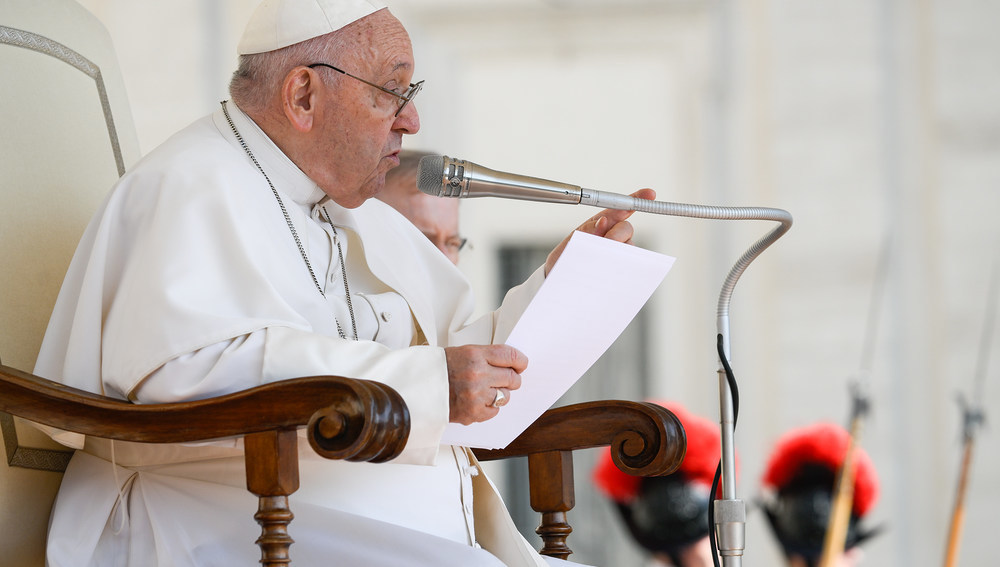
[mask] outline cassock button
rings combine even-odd
[[[391,312],[386,311],[382,311],[380,315],[382,320],[387,323],[391,320],[392,316]]]

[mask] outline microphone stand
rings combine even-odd
[[[723,499],[713,501],[716,539],[719,543],[718,550],[726,567],[740,567],[744,548],[746,509],[744,502],[736,497],[734,431],[735,423],[734,384],[729,365],[730,351],[730,302],[737,281],[752,261],[791,228],[792,216],[783,209],[756,207],[730,207],[686,204],[647,200],[610,192],[603,192],[563,183],[496,171],[467,161],[441,156],[424,156],[419,163],[417,186],[423,192],[444,197],[496,197],[569,204],[583,204],[608,209],[636,211],[664,215],[717,220],[766,220],[778,222],[777,226],[758,240],[740,256],[727,275],[720,292],[717,309],[720,403],[721,453],[720,465]]]
[[[758,240],[739,257],[724,281],[717,304],[717,326],[720,343],[719,349],[720,365],[719,371],[721,448],[721,476],[722,498],[713,501],[716,539],[723,566],[741,567],[745,541],[746,506],[736,495],[734,428],[735,424],[734,395],[727,373],[731,352],[729,315],[731,299],[736,283],[752,261],[791,228],[792,216],[786,210],[763,207],[732,207],[697,205],[646,200],[618,194],[583,189],[580,203],[605,208],[645,212],[665,215],[718,220],[765,220],[779,222],[777,226]]]

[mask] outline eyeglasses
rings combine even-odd
[[[449,250],[456,254],[465,248],[468,244],[470,249],[472,245],[468,243],[468,239],[464,237],[454,237],[448,239],[445,243],[445,247]]]
[[[447,254],[453,254],[457,255],[460,251],[468,247],[470,249],[473,247],[466,237],[454,236],[441,240],[434,233],[428,232],[422,232],[434,245]]]
[[[310,68],[321,67],[326,67],[362,82],[393,96],[398,98],[400,102],[394,116],[398,116],[409,102],[419,93],[422,88],[424,81],[422,80],[414,84],[409,84],[408,90],[402,94],[396,92],[373,83],[349,73],[332,65],[324,63],[315,63],[306,66]]]
[[[440,236],[432,232],[427,232],[421,231],[433,245],[450,257],[453,255],[457,257],[459,252],[467,248],[472,250],[472,244],[469,239],[462,236],[452,236],[441,240]]]

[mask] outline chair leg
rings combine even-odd
[[[566,560],[572,552],[565,542],[572,530],[565,514],[575,506],[575,489],[574,485],[572,453],[568,451],[554,451],[552,452],[529,454],[528,459],[531,507],[542,514],[542,520],[535,532],[544,540],[541,554]]]
[[[278,567],[291,565],[289,549],[294,540],[289,536],[287,528],[294,516],[288,505],[288,496],[299,488],[297,444],[297,434],[293,429],[252,434],[245,437],[245,452],[248,490],[259,498],[259,508],[254,517],[261,526],[262,532],[256,543],[261,549],[261,564],[266,567]]]

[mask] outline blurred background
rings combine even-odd
[[[714,205],[778,207],[796,219],[792,230],[751,265],[736,287],[731,308],[731,351],[742,400],[735,441],[741,461],[737,493],[749,504],[745,565],[778,565],[781,558],[757,503],[763,465],[775,440],[786,430],[824,419],[848,426],[852,384],[863,385],[872,405],[859,441],[880,471],[881,497],[867,522],[887,530],[866,545],[866,565],[936,565],[942,562],[960,465],[962,417],[958,396],[975,397],[987,415],[972,462],[961,557],[966,565],[990,560],[993,510],[1000,504],[1000,457],[994,420],[1000,407],[1000,369],[995,338],[983,346],[991,272],[998,258],[1000,189],[1000,2],[988,0],[745,0],[397,0],[389,5],[412,34],[417,77],[427,81],[417,103],[423,128],[403,145],[469,160],[491,168],[622,193],[652,186],[661,200]],[[566,401],[614,397],[672,399],[711,419],[719,418],[715,308],[725,276],[741,253],[772,227],[768,222],[699,220],[648,215],[634,217],[638,245],[678,258],[673,270],[620,340],[566,396]],[[79,0],[106,25],[118,51],[142,150],[147,152],[180,128],[217,108],[235,65],[235,44],[257,0]],[[459,264],[478,290],[481,310],[492,308],[574,226],[597,211],[591,208],[487,199],[462,202],[462,229],[472,245]],[[643,566],[648,560],[627,538],[608,502],[597,496],[589,482],[594,453],[584,452],[576,460],[578,506],[569,513],[575,561],[612,566]],[[529,540],[537,520],[527,507],[521,462],[493,474]]]

